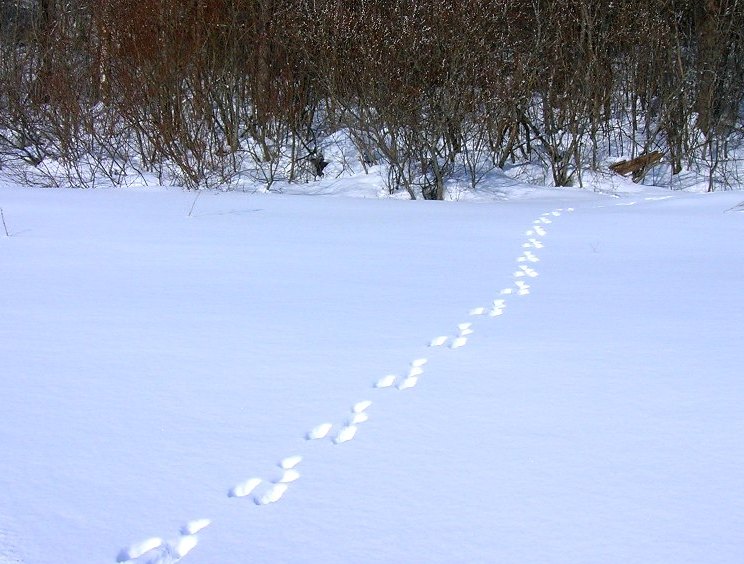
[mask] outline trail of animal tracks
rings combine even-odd
[[[535,191],[501,203],[456,204],[207,193],[188,217],[191,200],[180,191],[36,191],[4,187],[0,197],[12,235],[0,240],[1,359],[0,563],[362,562],[737,562],[744,549],[744,497],[739,472],[744,463],[741,362],[744,221],[731,194],[699,196],[637,192],[618,199],[579,192]]]

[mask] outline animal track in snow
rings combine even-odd
[[[379,378],[375,384],[375,388],[387,388],[393,386],[398,376],[391,374]],[[439,345],[429,345],[432,346],[441,346]]]
[[[458,324],[458,337],[464,337],[469,335],[473,333],[472,323],[468,322]]]
[[[400,382],[398,386],[398,390],[403,390],[415,387],[418,382],[418,376],[407,376],[404,380]]]
[[[364,400],[364,401],[357,402],[357,403],[353,405],[351,409],[352,413],[361,413],[365,411],[366,411],[366,409],[372,405],[372,401],[368,400]]]
[[[164,543],[163,539],[158,537],[152,537],[134,544],[127,548],[122,550],[117,557],[117,562],[126,562],[134,560],[147,553],[161,547]]]
[[[530,286],[522,281],[519,280],[514,283],[518,287],[517,294],[522,296],[524,295],[528,295],[530,292]]]
[[[259,478],[251,478],[233,487],[228,493],[228,497],[245,497],[249,495],[261,484],[262,480]]]
[[[518,257],[517,261],[520,262],[533,262],[531,263],[539,262],[539,258],[532,253],[531,251],[527,250],[523,253],[523,255],[519,257]]]
[[[478,316],[482,315],[486,313],[486,308],[484,307],[476,307],[478,308],[473,308],[469,310],[469,315],[474,316]]]
[[[372,405],[372,401],[368,400],[364,400],[356,403],[352,406],[351,411],[351,416],[347,422],[347,426],[354,426],[364,422],[368,421],[369,417],[366,412],[367,408]]]
[[[194,535],[196,534],[211,524],[211,519],[197,519],[187,523],[181,527],[180,531],[182,535]]]
[[[540,236],[545,236],[547,232],[544,228],[538,226],[538,227],[535,228],[535,233]]]
[[[294,468],[284,470],[281,476],[276,483],[288,484],[294,482],[300,478],[300,473]]]
[[[272,482],[275,484],[288,484],[294,482],[300,478],[300,473],[295,469],[299,465],[303,458],[301,455],[294,455],[284,458],[276,465],[282,469],[282,475],[276,480]]]
[[[253,502],[257,505],[267,505],[278,502],[289,488],[290,484],[300,479],[300,474],[296,469],[303,457],[297,454],[282,459],[276,464],[282,471],[280,476],[263,487],[264,481],[259,478],[251,478],[239,484],[230,490],[229,497],[246,497],[253,494]],[[322,423],[308,433],[308,438],[311,434],[318,437],[327,435],[331,428],[330,423]]]
[[[534,238],[532,238],[522,245],[522,247],[526,249],[533,248],[540,249],[544,247],[543,243],[539,240]]]
[[[293,455],[282,459],[276,465],[283,470],[280,477],[273,481],[263,493],[256,493],[258,488],[262,485],[263,480],[259,478],[251,478],[233,487],[228,494],[229,497],[246,497],[254,493],[253,500],[258,505],[266,505],[278,501],[285,493],[290,483],[294,482],[300,478],[300,474],[296,469],[304,457],[300,455]],[[321,438],[327,435],[331,428],[331,424],[322,424],[317,426],[307,434],[307,438]]]
[[[408,376],[409,377],[413,377],[422,375],[424,372],[422,367],[414,366],[413,366],[409,369]]]
[[[467,342],[467,337],[463,336],[453,339],[451,346],[450,344],[450,349],[456,349],[464,346]]]
[[[521,270],[517,271],[522,273],[521,276],[525,276],[534,277],[538,276],[538,274],[535,270],[528,266],[524,265],[520,265],[519,268]],[[517,274],[516,272],[515,275]]]
[[[351,424],[353,425],[348,425],[342,428],[333,440],[334,444],[342,444],[351,440],[354,438],[358,430],[358,426]]]
[[[353,439],[357,433],[359,424],[368,421],[369,417],[366,411],[373,403],[369,400],[365,400],[355,403],[351,408],[351,414],[346,423],[339,431],[333,439],[333,444],[342,444]],[[391,386],[394,379],[390,382]]]
[[[370,401],[362,401],[364,402],[359,402],[352,407],[350,415],[347,420],[346,426],[357,425],[365,422],[369,420],[369,416],[366,410],[372,402]]]
[[[429,346],[432,347],[438,347],[442,346],[446,343],[449,338],[450,337],[444,336],[438,336],[433,339],[429,342]]]
[[[256,495],[253,502],[257,505],[269,505],[278,502],[284,495],[288,489],[288,483],[278,482],[269,487],[262,495]]]
[[[163,543],[159,546],[146,552],[136,559],[122,560],[116,560],[119,562],[135,562],[138,564],[174,564],[178,562],[194,549],[198,543],[198,538],[193,535],[182,535],[176,539]],[[124,557],[124,553],[118,556]]]
[[[494,317],[502,315],[506,306],[505,299],[497,299],[493,301],[493,306],[489,314],[492,317]]]
[[[403,390],[415,387],[418,382],[419,376],[424,373],[423,367],[429,360],[425,358],[419,358],[411,362],[408,374],[397,386],[398,390]]]
[[[355,425],[366,422],[369,418],[368,414],[364,412],[355,413],[349,418],[348,423],[350,425]]]
[[[183,535],[174,541],[170,542],[165,545],[167,548],[165,555],[166,559],[163,560],[163,564],[167,562],[176,562],[184,557],[195,548],[198,543],[198,538],[194,535]]]
[[[123,563],[136,561],[141,564],[175,564],[188,554],[199,543],[196,534],[211,524],[211,519],[197,519],[184,524],[180,529],[180,536],[174,540],[166,542],[161,537],[152,537],[121,550],[117,557],[117,562]]]
[[[321,423],[309,431],[306,435],[306,440],[317,440],[325,438],[330,432],[332,428],[332,423]]]
[[[302,461],[303,457],[300,455],[294,455],[285,458],[280,461],[278,465],[281,468],[285,470],[293,469]]]

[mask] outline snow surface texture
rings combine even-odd
[[[739,205],[741,194],[688,195],[651,192],[613,198],[583,192],[536,190],[500,203],[437,203],[207,193],[189,218],[192,196],[176,191],[45,191],[0,187],[0,199],[12,236],[0,238],[0,351],[2,379],[0,434],[0,563],[347,562],[741,562],[744,540],[742,340],[744,215],[724,212]]]

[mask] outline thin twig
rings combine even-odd
[[[10,237],[8,230],[7,225],[5,221],[4,214],[2,208],[0,208],[0,217],[2,220],[2,222],[6,237]]]
[[[726,210],[724,210],[724,214],[731,211],[735,211],[740,212],[744,211],[744,202],[742,202]]]
[[[192,203],[192,205],[188,214],[188,217],[191,217],[196,204],[198,199],[201,194],[201,190],[198,190],[196,195]]]

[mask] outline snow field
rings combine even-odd
[[[269,484],[267,488],[252,497],[256,505],[263,506],[279,502],[287,492],[290,484],[298,480],[300,475],[296,468],[304,458],[300,454],[283,458],[277,465],[284,470],[280,478],[268,482],[259,478],[251,478],[234,486],[228,493],[228,497],[247,497],[263,483]],[[174,544],[164,542],[159,538],[152,538],[137,543],[121,551],[119,561],[137,561],[142,555],[148,555],[148,562],[177,562],[191,550],[197,543],[198,538],[192,535],[188,537],[182,537]],[[359,424],[368,421],[367,409],[374,403],[370,400],[361,400],[351,406],[350,415],[332,438],[333,445],[339,445],[354,440],[359,430]],[[467,344],[467,336],[474,334],[473,322],[466,321],[457,324],[457,332],[455,337],[445,336],[436,337],[430,341],[430,346],[440,346],[452,338],[452,349],[463,347]],[[429,359],[422,357],[411,360],[407,375],[398,385],[396,389],[400,391],[415,387]],[[334,425],[327,423],[321,423],[304,434],[306,440],[319,440],[328,437]],[[517,279],[527,274],[532,277],[537,276],[537,272],[530,268],[521,267],[514,275],[514,284],[519,291],[517,295],[523,295],[524,285]],[[504,298],[493,299],[490,317],[494,317],[502,314],[506,306]],[[374,388],[391,388],[397,377],[393,375],[386,375],[376,382]],[[551,224],[551,220],[546,219],[546,215],[560,216],[564,210],[560,208],[543,214],[532,223]],[[527,260],[535,263],[540,259],[532,252],[526,251],[516,259],[518,263]],[[487,310],[483,306],[469,309],[469,315],[481,315]],[[184,538],[191,539],[186,550],[179,550]],[[207,519],[193,522],[204,523],[200,530],[212,522]],[[547,230],[541,229],[541,237],[547,236]],[[129,557],[122,560],[121,554]],[[532,239],[532,246],[537,242]]]
[[[21,562],[290,562],[737,562],[742,551],[741,430],[744,393],[739,375],[742,308],[741,215],[720,213],[736,204],[736,195],[635,197],[628,201],[569,195],[492,205],[398,207],[401,202],[352,202],[227,194],[203,198],[193,218],[173,209],[178,193],[0,191],[15,234],[0,243],[6,275],[0,285],[5,324],[0,330],[0,355],[5,361],[0,473],[0,562]],[[379,249],[380,223],[386,236],[409,244]],[[432,239],[441,243],[434,259],[429,252]]]

